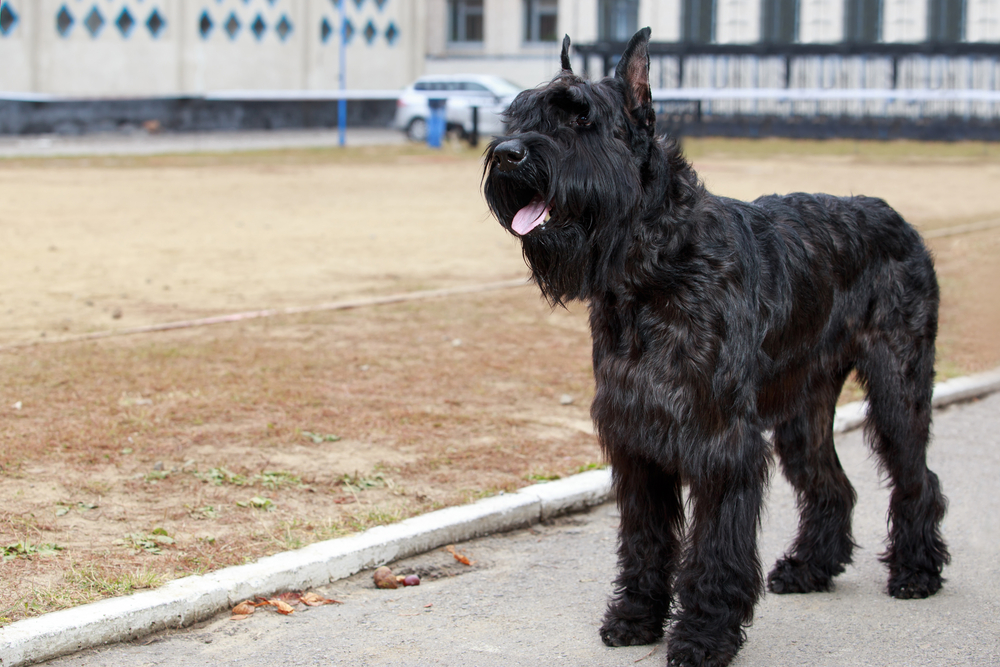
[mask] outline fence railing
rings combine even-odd
[[[1000,44],[996,43],[929,43],[723,44],[650,43],[650,80],[658,102],[697,101],[699,113],[726,115],[888,117],[920,119],[953,117],[995,120],[1000,116]],[[583,76],[610,74],[626,44],[603,42],[574,46],[584,60]]]

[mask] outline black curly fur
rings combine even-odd
[[[761,434],[771,427],[782,470],[796,490],[801,517],[797,539],[766,580],[774,593],[827,591],[852,556],[851,515],[856,496],[833,450],[832,417],[846,375],[856,369],[870,400],[868,437],[892,486],[887,552],[890,594],[899,598],[925,597],[939,590],[948,554],[938,528],[946,507],[936,477],[926,466],[939,290],[930,257],[916,231],[882,200],[797,193],[742,202],[708,194],[674,142],[656,136],[648,83],[647,28],[634,35],[613,76],[593,84],[572,74],[564,42],[563,71],[546,86],[521,93],[507,111],[508,134],[495,140],[485,153],[484,190],[490,209],[508,230],[517,211],[540,195],[550,208],[551,219],[519,237],[535,282],[553,305],[581,299],[589,304],[596,392],[591,414],[610,464],[620,513],[619,572],[600,634],[607,645],[645,644],[661,639],[667,618],[670,665],[727,665],[738,651],[765,584],[755,542],[773,448]],[[689,488],[687,524],[681,484]]]

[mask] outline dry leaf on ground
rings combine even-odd
[[[279,613],[287,615],[293,613],[294,609],[291,605],[284,601],[279,599],[271,599],[267,602],[276,609]]]
[[[339,601],[331,598],[326,598],[314,592],[309,592],[304,594],[300,598],[301,602],[309,606],[319,606],[329,604],[343,604]]]
[[[246,600],[233,607],[232,611],[232,620],[242,620],[248,617],[254,613],[256,606],[251,600]]]
[[[472,565],[477,561],[472,561],[466,556],[456,551],[454,545],[448,545],[445,549],[459,562],[465,565]]]

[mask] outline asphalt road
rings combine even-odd
[[[421,586],[389,591],[374,589],[369,571],[321,590],[344,604],[303,609],[287,617],[263,609],[244,621],[232,621],[225,615],[185,630],[162,633],[134,643],[93,649],[47,663],[59,667],[174,665],[237,665],[247,667],[280,665],[510,667],[548,665],[589,666],[662,665],[666,658],[666,645],[609,649],[600,642],[597,630],[613,577],[616,515],[613,505],[603,505],[586,514],[564,517],[550,524],[457,545],[476,563],[467,568],[442,549],[392,565],[395,573],[422,572]],[[884,593],[886,572],[876,559],[884,539],[887,499],[859,430],[838,437],[838,453],[860,496],[855,515],[855,536],[861,547],[832,592],[798,596],[764,596],[747,642],[733,666],[916,666],[1000,665],[1000,393],[982,400],[937,412],[930,466],[938,473],[951,504],[943,530],[953,556],[943,591],[928,600],[898,601]],[[796,519],[790,487],[775,475],[761,539],[762,555],[766,564],[778,557],[794,531]]]

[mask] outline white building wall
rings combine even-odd
[[[839,41],[843,39],[844,4],[842,0],[800,0],[799,13],[799,41],[805,43],[830,43]]]
[[[1000,41],[1000,0],[967,0],[966,13],[967,18],[966,27],[966,39],[973,42],[986,41]]]
[[[927,32],[928,4],[926,0],[883,0],[883,23],[882,28],[883,42],[920,42],[926,38]]]
[[[760,40],[761,6],[760,0],[716,0],[716,23],[715,42],[720,43],[751,43]]]
[[[318,90],[339,88],[338,10],[332,0],[5,0],[18,16],[17,22],[0,39],[0,92],[92,96],[136,96],[194,94],[225,90]],[[354,33],[347,50],[347,87],[366,89],[401,88],[423,73],[495,73],[527,87],[549,80],[559,68],[560,43],[525,43],[522,0],[484,0],[484,41],[480,44],[449,44],[447,37],[447,0],[359,0],[343,0]],[[716,0],[716,42],[751,43],[760,38],[761,0]],[[843,36],[844,0],[800,0],[799,38],[800,42],[838,42]],[[883,31],[885,41],[910,42],[923,40],[927,32],[927,0],[884,0]],[[568,33],[577,44],[597,40],[599,0],[559,0],[559,34]],[[681,35],[681,0],[640,0],[639,26],[651,26],[655,41],[677,41]],[[967,0],[966,33],[968,41],[1000,41],[1000,0]],[[56,31],[56,17],[64,5],[74,20],[64,36]],[[83,23],[95,6],[103,18],[103,25],[93,36]],[[651,74],[654,81],[673,81],[674,72],[661,62]],[[135,23],[125,36],[114,23],[126,9]],[[155,9],[165,24],[155,36],[145,24]],[[204,12],[213,25],[206,35],[199,32],[199,20]],[[266,26],[259,38],[252,33],[251,26],[258,15]],[[283,18],[291,29],[283,40],[274,29]],[[224,26],[232,15],[240,26],[231,37]],[[363,33],[370,21],[374,31],[370,42]],[[331,31],[324,40],[320,34],[324,20]],[[595,75],[601,71],[596,59],[589,69]],[[582,60],[577,56],[573,66],[582,70]],[[395,39],[386,37],[391,25]],[[746,79],[740,71],[730,76]]]
[[[677,41],[681,38],[681,0],[641,0],[639,6],[638,24],[640,28],[648,26],[652,29],[652,41],[670,42]]]
[[[35,17],[38,13],[38,5],[34,3],[15,8],[17,19],[6,35],[0,37],[0,90],[28,92],[33,90],[34,62],[38,55],[37,45],[37,21]]]
[[[559,0],[559,29],[561,34],[569,34],[573,42],[585,43],[596,41],[598,36],[598,15],[597,0]]]
[[[426,0],[426,33],[427,55],[423,71],[429,74],[483,73],[501,76],[523,87],[532,87],[550,80],[560,69],[561,41],[542,43],[526,43],[524,36],[523,0],[484,0],[484,38],[482,44],[448,43],[448,15],[447,0]],[[584,0],[577,2],[560,0],[559,30],[569,32],[574,42],[587,42],[596,38],[596,0]],[[589,33],[588,18],[578,5],[593,5],[593,37]],[[569,28],[579,26],[586,37],[578,37]]]
[[[203,93],[224,90],[280,90],[333,89],[339,87],[338,11],[330,0],[7,0],[19,19],[8,35],[0,35],[0,93],[44,93],[74,96],[147,96]],[[422,73],[426,41],[425,0],[363,0],[360,4],[347,0],[344,8],[354,30],[346,51],[348,88],[401,88]],[[92,34],[85,22],[95,7],[104,23]],[[73,21],[63,35],[57,29],[57,17],[64,8]],[[146,24],[155,10],[164,24],[154,35]],[[126,10],[134,24],[124,33],[115,23]],[[202,15],[207,16],[212,28],[203,32],[200,28]],[[259,16],[263,28],[258,36],[251,28]],[[276,29],[283,20],[288,29],[283,38]],[[320,28],[325,19],[330,30],[325,40]],[[238,27],[230,34],[225,27],[231,18]],[[370,35],[364,34],[370,22]]]

